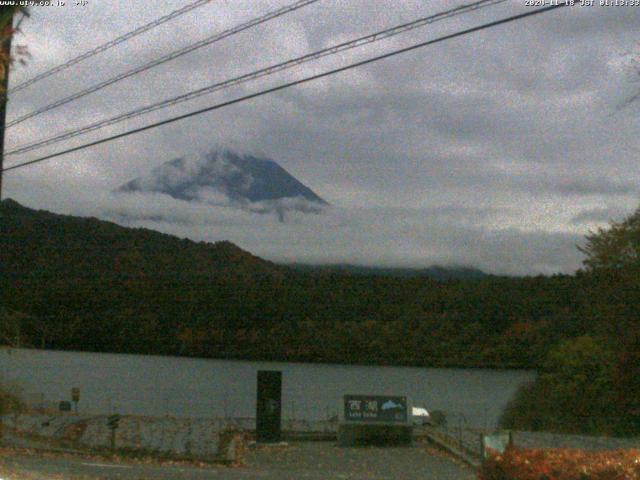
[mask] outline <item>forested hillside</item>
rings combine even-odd
[[[8,199],[0,205],[0,342],[7,344],[61,349],[168,354],[209,357],[436,366],[484,366],[538,367],[551,347],[569,338],[592,333],[614,343],[638,317],[637,293],[620,285],[626,279],[611,277],[603,283],[593,274],[528,278],[486,277],[440,281],[423,277],[377,276],[328,271],[304,272],[266,262],[229,243],[198,243],[143,229],[129,229],[101,220],[57,215],[25,208]]]

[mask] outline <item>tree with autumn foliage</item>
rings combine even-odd
[[[586,246],[578,248],[586,255],[584,262],[585,269],[590,272],[632,270],[637,271],[640,267],[640,207],[634,213],[620,222],[611,222],[608,228],[601,228],[586,236]]]
[[[625,417],[625,429],[630,433],[640,433],[640,207],[635,212],[620,222],[611,222],[609,228],[599,230],[588,235],[586,245],[582,249],[586,256],[584,263],[587,272],[593,276],[595,281],[591,297],[594,303],[594,314],[600,317],[611,317],[608,323],[610,329],[616,332],[619,342],[619,350],[615,375],[615,388],[618,399],[617,408]],[[598,307],[606,304],[606,311]]]
[[[535,382],[521,389],[505,411],[502,420],[503,426],[510,428],[557,431],[575,433],[639,435],[640,428],[640,208],[621,222],[612,222],[608,228],[601,228],[587,235],[585,245],[579,249],[585,254],[584,268],[579,275],[582,287],[578,292],[577,312],[581,320],[578,324],[583,331],[572,339],[565,339],[549,352]]]
[[[623,433],[638,435],[640,432],[640,334],[636,333],[626,344],[626,347],[621,354],[617,365],[615,381],[617,396],[617,404],[619,411],[625,413],[626,421],[623,427]]]
[[[23,18],[29,16],[29,11],[27,6],[4,6],[0,8],[0,45],[4,46],[0,50],[0,95],[5,96],[5,84],[9,67],[16,61],[23,65],[26,64],[26,58],[30,56],[27,47],[23,45],[16,45],[14,55],[10,54],[5,46],[19,30],[19,24],[14,28],[13,21],[15,14],[21,14]]]
[[[505,411],[501,422],[504,427],[525,430],[556,431],[566,433],[614,434],[618,432],[619,419],[615,399],[614,375],[616,360],[615,353],[610,345],[603,339],[598,339],[588,336],[583,336],[565,341],[549,352],[535,382],[521,389]]]

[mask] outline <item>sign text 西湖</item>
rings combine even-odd
[[[344,395],[344,417],[345,421],[368,422],[407,423],[407,397],[399,396],[356,395],[355,395]]]

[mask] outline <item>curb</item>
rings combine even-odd
[[[81,456],[86,455],[91,452],[69,449],[55,447],[35,446],[27,446],[18,444],[14,444],[5,441],[0,443],[0,447],[5,447],[17,450],[32,451],[42,452],[49,453],[62,453]]]

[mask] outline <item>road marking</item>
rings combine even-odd
[[[92,463],[82,463],[83,466],[97,467],[108,468],[123,468],[128,469],[132,468],[131,466],[123,465],[108,464]]]

